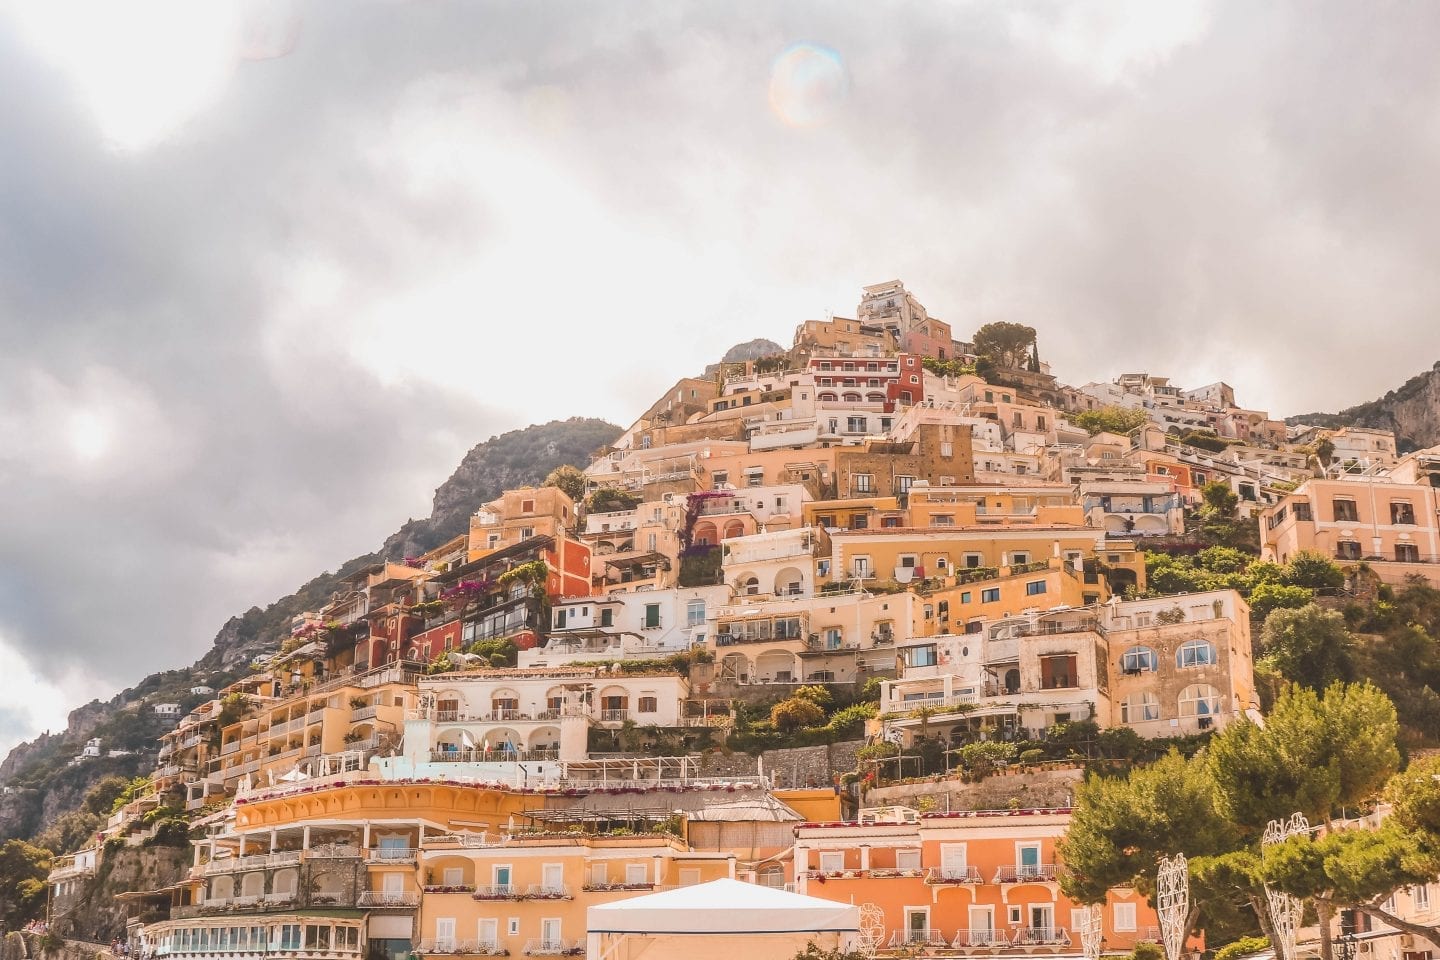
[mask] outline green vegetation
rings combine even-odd
[[[1425,774],[1425,792],[1417,787],[1420,777],[1392,781],[1399,766],[1396,711],[1387,697],[1372,685],[1337,683],[1320,692],[1295,686],[1285,688],[1263,728],[1241,717],[1190,759],[1175,751],[1151,766],[1136,768],[1123,777],[1091,776],[1077,789],[1074,820],[1059,850],[1067,865],[1061,889],[1081,902],[1099,902],[1111,886],[1130,884],[1153,898],[1155,869],[1160,858],[1182,851],[1191,859],[1192,930],[1202,921],[1213,942],[1249,935],[1265,923],[1262,883],[1281,882],[1316,898],[1314,859],[1342,855],[1327,848],[1284,856],[1284,869],[1260,856],[1259,837],[1266,823],[1300,811],[1317,823],[1373,800],[1390,780],[1389,792],[1409,813],[1395,816],[1397,831],[1370,833],[1393,845],[1395,832],[1409,837],[1404,857],[1393,846],[1385,848],[1395,861],[1428,856],[1423,822],[1433,792],[1440,811],[1440,794]],[[1405,882],[1398,866],[1385,881],[1366,881],[1393,889]],[[1390,860],[1366,860],[1363,870],[1381,871]],[[1440,863],[1425,862],[1433,877]]]
[[[0,846],[0,930],[15,930],[32,920],[43,918],[47,897],[46,879],[51,868],[51,851],[19,840],[9,840]]]
[[[933,374],[940,376],[957,377],[976,374],[976,367],[956,358],[945,360],[927,356],[922,358],[922,367]]]
[[[592,492],[586,500],[585,505],[587,513],[604,513],[621,511],[633,509],[640,503],[642,498],[638,495],[610,487],[600,487]]]
[[[1036,342],[1036,332],[1034,328],[1022,324],[1001,321],[984,324],[975,332],[973,340],[975,353],[980,356],[989,358],[995,365],[1014,369],[1027,368]]]
[[[576,466],[569,464],[563,464],[550,472],[543,481],[543,486],[554,487],[559,489],[577,503],[581,503],[585,495],[586,481],[584,473]]]
[[[1103,432],[1125,435],[1148,422],[1148,416],[1144,410],[1111,406],[1104,406],[1097,409],[1084,411],[1073,416],[1071,420],[1074,425],[1083,429],[1093,436]]]

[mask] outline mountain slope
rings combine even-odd
[[[1314,413],[1293,416],[1286,419],[1288,424],[1303,424],[1326,427],[1356,426],[1390,430],[1394,432],[1399,450],[1403,453],[1440,444],[1440,361],[1429,370],[1409,379],[1400,387],[1387,393],[1384,397],[1346,409],[1334,414]]]
[[[212,649],[191,668],[156,673],[107,701],[95,701],[72,712],[66,730],[17,746],[0,765],[0,784],[13,787],[0,795],[0,838],[32,837],[76,806],[90,785],[106,774],[132,775],[154,768],[155,737],[161,732],[140,705],[144,700],[175,700],[188,710],[201,700],[188,691],[200,679],[217,687],[240,675],[253,656],[273,650],[288,631],[293,615],[317,608],[329,599],[340,579],[383,556],[392,559],[421,553],[466,531],[470,514],[508,488],[539,484],[555,468],[566,463],[584,468],[596,452],[618,438],[622,429],[599,419],[569,418],[497,435],[471,449],[451,476],[437,488],[429,518],[410,519],[375,552],[349,560],[332,573],[323,573],[263,609],[256,607],[230,619],[216,635]],[[67,765],[89,736],[102,736],[107,747],[122,746],[137,751],[115,762],[89,762],[76,766]]]

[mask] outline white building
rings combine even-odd
[[[730,599],[730,587],[718,585],[688,588],[671,588],[556,601],[552,606],[550,635],[545,645],[520,652],[518,663],[523,669],[564,666],[579,661],[642,659],[664,657],[704,643],[707,635],[707,622],[718,606]]]

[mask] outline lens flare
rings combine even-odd
[[[772,66],[769,96],[771,108],[781,120],[795,127],[808,127],[823,124],[834,116],[843,104],[849,92],[849,78],[840,55],[832,49],[810,43],[795,43],[777,57]]]

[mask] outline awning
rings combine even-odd
[[[776,933],[859,932],[859,907],[734,880],[722,879],[588,908],[587,926],[590,933],[678,934],[721,935]]]

